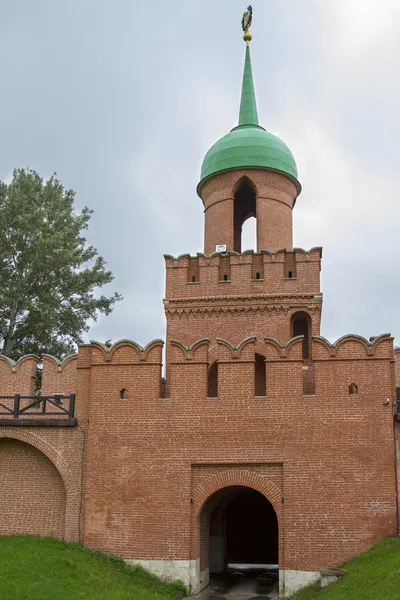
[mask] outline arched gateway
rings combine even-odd
[[[278,569],[282,552],[283,541],[279,526],[282,498],[281,491],[267,477],[247,471],[234,470],[216,474],[205,481],[194,492],[193,504],[192,557],[198,563],[192,578],[192,591],[196,592],[208,585],[210,576],[229,570],[234,570],[240,565],[253,567]]]

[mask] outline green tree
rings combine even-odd
[[[0,346],[2,354],[16,358],[28,353],[48,353],[61,357],[73,351],[82,340],[82,334],[89,329],[87,323],[90,318],[96,320],[99,313],[109,314],[121,296],[116,293],[109,298],[99,294],[97,289],[113,280],[113,274],[105,269],[105,262],[93,246],[88,246],[82,232],[87,230],[92,212],[86,207],[79,213],[74,210],[74,190],[65,190],[54,174],[49,180],[44,180],[32,169],[15,169],[11,183],[0,182]]]

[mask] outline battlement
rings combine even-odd
[[[36,377],[37,366],[39,359],[36,355],[31,354],[21,357],[17,362],[3,355],[0,355],[0,395],[12,395],[17,393],[28,396],[34,394]]]
[[[176,258],[165,254],[166,270],[166,299],[185,298],[192,299],[198,297],[251,295],[283,295],[304,294],[311,295],[320,294],[320,271],[322,248],[317,247],[307,251],[297,248],[290,252],[283,249],[272,252],[265,250],[259,253],[250,250],[240,254],[233,251],[208,255],[199,253],[194,257],[186,254]]]
[[[347,335],[332,343],[320,336],[311,336],[310,359],[303,359],[303,336],[299,335],[283,343],[271,337],[248,336],[237,344],[223,338],[217,338],[212,342],[207,338],[201,338],[189,346],[179,340],[170,339],[168,345],[170,374],[171,378],[170,397],[182,403],[192,390],[195,381],[196,394],[204,399],[209,396],[207,388],[212,365],[218,364],[218,396],[226,397],[237,394],[238,380],[246,389],[246,397],[268,396],[273,385],[283,393],[279,376],[276,380],[273,372],[279,372],[281,377],[287,377],[288,372],[305,394],[318,393],[318,374],[321,369],[334,369],[336,376],[338,371],[337,363],[347,364],[348,380],[344,384],[359,389],[360,383],[357,379],[358,363],[387,360],[394,364],[393,338],[388,333],[369,340],[356,335]],[[163,341],[157,338],[144,347],[133,341],[121,340],[109,347],[96,341],[80,347],[77,355],[72,355],[62,362],[49,355],[43,355],[42,396],[48,396],[77,394],[77,408],[103,396],[108,407],[111,400],[153,401],[162,398],[161,378]],[[0,395],[32,395],[38,358],[34,356],[23,357],[16,363],[0,355]],[[262,395],[255,392],[255,368],[260,369],[260,363],[263,372],[261,376],[265,383],[265,391]],[[87,370],[92,373],[87,380]]]

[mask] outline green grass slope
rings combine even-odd
[[[69,544],[53,539],[34,536],[1,536],[0,541],[0,600],[7,600],[176,600],[185,595],[183,584],[164,582],[149,574],[139,567],[127,566],[121,559],[105,556],[99,553],[86,550],[77,544]]]
[[[391,538],[375,546],[365,553],[343,566],[346,573],[341,580],[322,591],[318,584],[298,592],[293,596],[293,600],[400,600],[400,538]]]

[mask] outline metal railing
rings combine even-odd
[[[12,396],[0,396],[0,416],[7,417],[11,419],[18,419],[29,418],[42,419],[48,417],[57,417],[66,420],[74,420],[75,404],[75,394],[71,394],[67,396],[59,394],[48,396],[24,396],[17,393]]]

